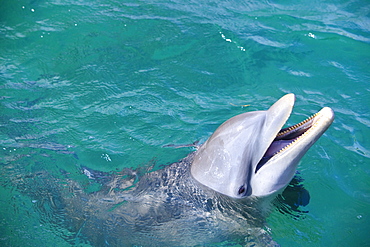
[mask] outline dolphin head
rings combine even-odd
[[[334,114],[330,108],[325,107],[314,115],[300,123],[290,127],[281,129],[290,115],[294,104],[295,98],[294,94],[287,94],[274,103],[267,111],[257,111],[240,114],[224,122],[198,150],[195,155],[191,168],[191,174],[200,183],[218,192],[234,198],[242,198],[248,196],[267,196],[286,187],[295,174],[299,161],[306,152],[319,138],[333,122]]]

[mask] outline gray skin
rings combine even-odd
[[[294,95],[288,94],[275,103],[269,110],[241,114],[225,122],[215,132],[200,148],[183,159],[160,170],[148,173],[138,179],[137,171],[126,170],[116,174],[100,174],[83,168],[83,173],[88,176],[91,182],[100,182],[103,188],[93,193],[86,193],[79,184],[70,179],[63,186],[59,186],[60,179],[52,179],[49,175],[41,173],[43,183],[37,193],[32,193],[32,197],[44,200],[39,206],[45,208],[50,207],[55,209],[53,219],[64,219],[57,223],[70,231],[62,237],[72,244],[87,243],[94,246],[202,246],[228,241],[231,245],[240,244],[247,246],[273,246],[277,245],[266,231],[265,218],[268,214],[270,202],[276,194],[287,186],[295,173],[298,162],[311,145],[324,133],[334,119],[334,114],[330,108],[324,108],[316,116],[293,128],[280,131],[290,114],[294,103]],[[32,182],[33,192],[37,186]]]
[[[84,242],[97,246],[198,246],[215,244],[226,241],[236,244],[263,246],[278,246],[264,229],[268,209],[256,197],[237,200],[216,192],[193,179],[190,173],[190,166],[193,160],[195,151],[183,159],[170,165],[163,169],[145,174],[135,185],[136,176],[135,172],[126,171],[109,177],[109,182],[105,181],[103,188],[97,192],[89,194],[84,193],[81,187],[73,181],[68,181],[68,191],[59,189],[58,195],[59,207],[65,209],[64,214],[69,221],[63,226],[76,235],[69,241],[74,244]],[[84,168],[84,173],[88,173],[91,180],[100,180],[95,177],[95,173]]]

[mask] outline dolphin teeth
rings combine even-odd
[[[319,111],[308,118],[301,122],[285,129],[283,129],[280,131],[274,141],[279,140],[290,140],[291,142],[276,152],[275,152],[273,156],[286,150],[309,133],[311,129],[314,129],[318,124],[318,120],[316,120],[316,119],[320,113]],[[303,126],[304,128],[300,130],[296,130]],[[293,138],[289,139],[289,136],[293,136]]]
[[[314,119],[319,113],[316,113],[313,115],[301,122],[287,128],[280,130],[281,131],[277,134],[276,138],[279,139],[287,134],[292,132],[293,130],[297,129],[303,125]],[[310,125],[309,128],[311,127]]]
[[[292,140],[292,142],[285,146],[283,148],[273,154],[275,155],[286,150],[287,149],[291,146],[298,140],[303,136],[306,135],[307,132],[304,133],[300,136],[295,139]]]
[[[290,127],[280,130],[274,140],[269,147],[260,161],[257,165],[255,171],[256,172],[271,158],[276,155],[286,150],[292,146],[296,142],[300,139],[307,134],[312,127],[316,124],[314,120],[318,113],[316,113],[303,121]]]
[[[272,153],[271,151],[267,151],[264,157],[268,159],[279,153],[280,153],[288,149],[300,139],[309,133],[309,130],[316,125],[317,125],[317,121],[314,121],[317,116],[318,116],[319,112],[317,112],[311,116],[301,122],[287,128],[280,130],[280,131],[277,135],[273,143],[281,141],[288,142],[290,143],[288,143],[279,149]],[[275,148],[272,148],[273,144],[271,144],[271,148],[272,150]]]

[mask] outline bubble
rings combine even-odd
[[[314,38],[315,40],[316,36],[312,33],[308,33],[308,35],[307,36],[311,38]]]
[[[102,154],[101,157],[102,159],[106,159],[105,160],[110,162],[111,160],[111,159],[108,154]]]

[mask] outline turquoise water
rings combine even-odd
[[[370,5],[368,1],[255,1],[108,1],[40,1],[10,1],[4,0],[0,10],[0,149],[1,155],[0,246],[68,246],[64,239],[66,230],[43,220],[37,205],[13,187],[13,181],[35,171],[46,170],[58,177],[63,169],[78,179],[79,167],[83,165],[102,171],[112,171],[154,163],[157,168],[162,164],[168,164],[186,156],[192,149],[175,149],[162,147],[168,144],[188,144],[198,140],[205,141],[219,124],[231,117],[246,111],[266,109],[285,93],[294,92],[297,97],[295,109],[288,123],[292,124],[304,119],[324,106],[330,106],[336,113],[336,119],[331,127],[303,158],[299,168],[303,183],[311,196],[310,204],[302,209],[308,212],[297,218],[274,210],[267,220],[274,240],[285,246],[329,246],[370,246],[370,65]]]

